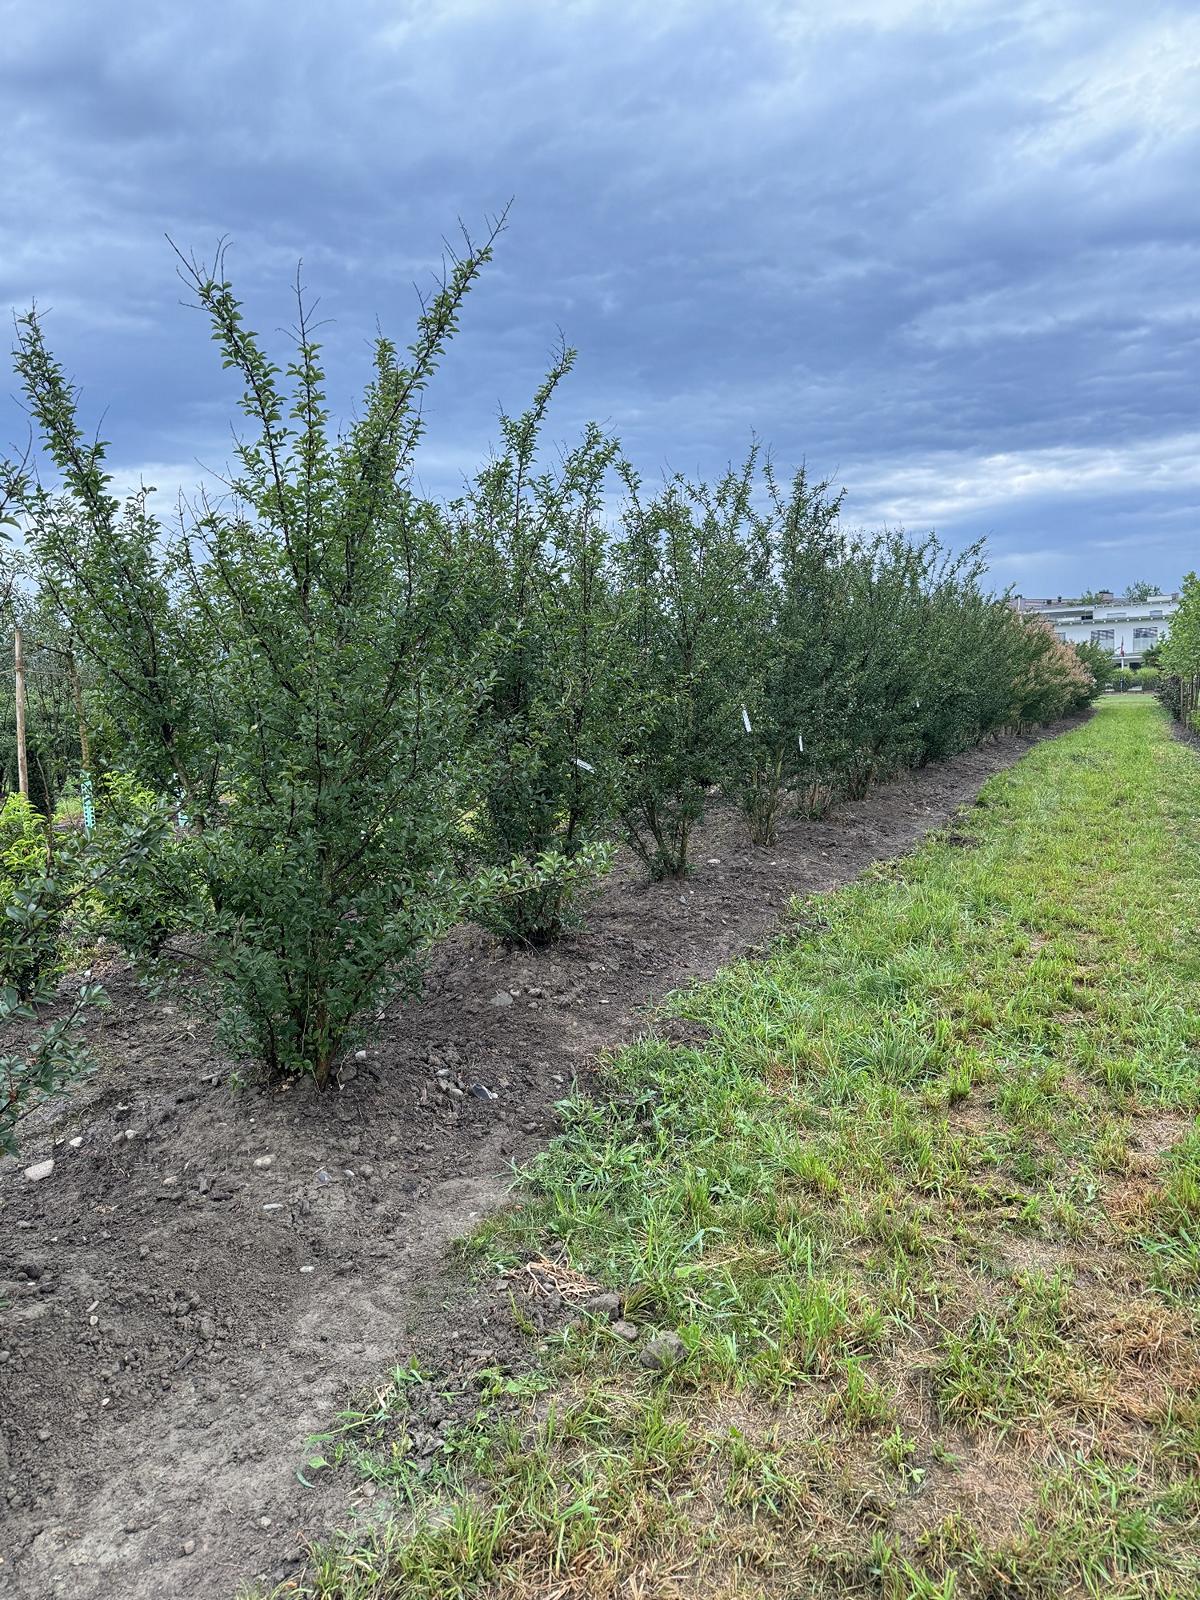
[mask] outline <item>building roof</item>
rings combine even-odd
[[[1179,594],[1156,594],[1142,601],[1112,598],[1093,601],[1059,598],[1055,600],[1033,599],[1017,596],[1018,610],[1047,615],[1053,619],[1065,622],[1075,619],[1080,621],[1133,622],[1171,614],[1178,606]]]

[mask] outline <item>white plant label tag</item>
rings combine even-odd
[[[798,747],[800,752],[803,753],[804,749],[804,742],[802,734],[798,734]]]
[[[85,772],[81,775],[80,786],[82,809],[85,832],[89,835],[94,831],[95,823],[94,790],[90,773]]]
[[[595,769],[592,764],[581,758],[574,758],[574,764],[579,768],[590,773],[594,773]]]
[[[742,709],[742,718],[745,730],[748,735],[752,732],[751,722],[747,708],[743,705]]]

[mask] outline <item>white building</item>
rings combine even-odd
[[[1052,625],[1060,638],[1071,644],[1092,643],[1107,649],[1118,663],[1135,669],[1141,666],[1146,651],[1162,643],[1168,635],[1170,618],[1178,608],[1179,594],[1155,595],[1143,601],[1122,600],[1103,592],[1093,601],[1016,598],[1015,607],[1024,614],[1034,613],[1045,617]]]

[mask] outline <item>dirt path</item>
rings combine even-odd
[[[597,1050],[636,1035],[647,1008],[676,986],[711,974],[768,934],[791,895],[832,890],[941,825],[1035,741],[1012,737],[903,778],[820,822],[790,822],[772,850],[746,847],[736,817],[719,815],[698,839],[695,876],[683,885],[642,886],[631,869],[615,876],[593,908],[586,930],[543,954],[507,954],[465,929],[436,954],[423,1001],[383,1020],[337,1096],[320,1100],[306,1087],[229,1089],[230,1064],[216,1053],[204,1023],[168,1003],[147,1001],[123,971],[106,976],[113,1009],[92,1027],[102,1069],[70,1098],[40,1113],[19,1160],[0,1166],[0,1463],[4,1503],[0,1591],[30,1600],[222,1599],[252,1574],[283,1575],[297,1561],[298,1537],[346,1517],[345,1485],[306,1488],[297,1478],[308,1434],[329,1423],[343,1396],[412,1351],[448,1370],[490,1360],[505,1337],[446,1260],[446,1245],[505,1197],[509,1165],[543,1145],[554,1129],[554,1102],[592,1069]],[[53,1155],[51,1177],[30,1184],[21,1168]]]

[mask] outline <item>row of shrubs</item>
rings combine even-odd
[[[1136,670],[1123,666],[1117,667],[1112,671],[1110,680],[1112,688],[1117,692],[1127,692],[1140,689],[1144,692],[1156,692],[1160,687],[1161,675],[1158,669],[1152,665],[1146,665]]]
[[[648,487],[607,432],[594,426],[560,455],[543,447],[548,409],[573,360],[563,350],[525,414],[500,417],[500,448],[454,500],[440,504],[416,491],[413,465],[423,426],[419,402],[491,244],[454,262],[404,355],[382,338],[356,420],[338,437],[330,431],[319,351],[303,317],[285,374],[246,327],[229,282],[197,265],[190,278],[226,365],[240,376],[246,423],[227,493],[194,503],[173,532],[155,518],[148,491],[119,501],[105,469],[105,446],[84,434],[73,391],[31,315],[20,323],[16,365],[59,483],[20,482],[32,581],[83,667],[91,725],[106,730],[115,773],[68,895],[104,907],[107,933],[140,960],[194,958],[229,1045],[279,1071],[309,1072],[324,1086],[363,1016],[416,975],[422,951],[468,916],[508,941],[543,944],[572,922],[624,842],[654,879],[687,873],[694,830],[716,796],[741,807],[751,840],[769,845],[784,815],[813,815],[906,767],[944,758],[998,731],[1043,723],[1080,708],[1095,688],[1088,666],[1047,628],[985,592],[980,551],[952,556],[935,540],[847,530],[839,496],[801,471],[783,480],[759,449],[713,484],[678,476]]]

